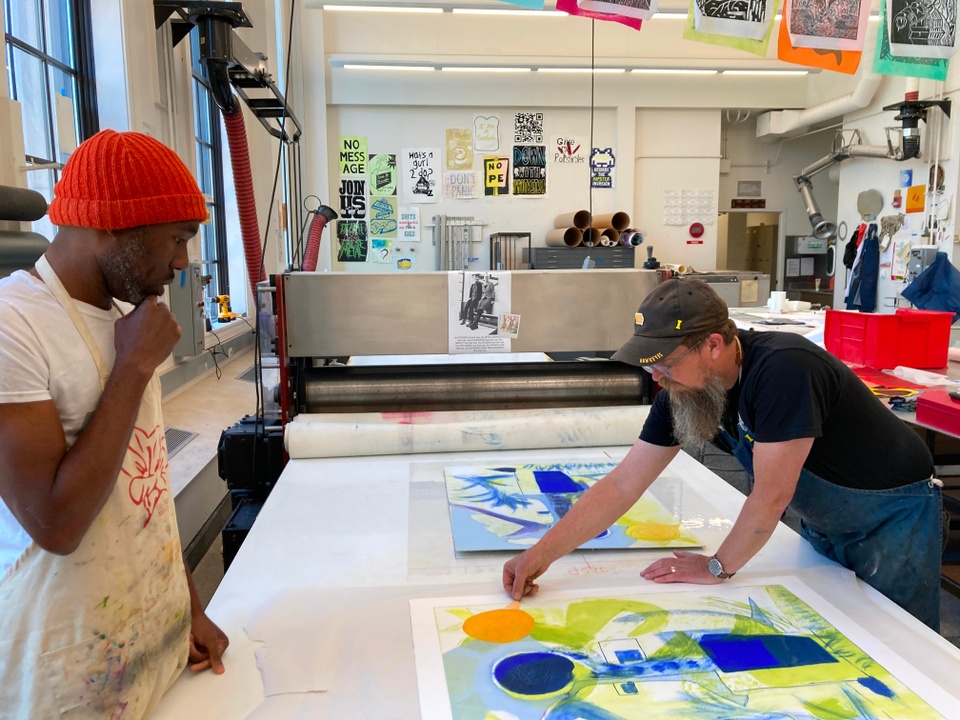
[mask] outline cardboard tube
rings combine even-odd
[[[589,210],[579,210],[577,211],[557,216],[555,220],[555,228],[563,228],[574,227],[581,230],[588,228],[591,224],[591,218]]]
[[[620,233],[612,228],[608,228],[603,230],[600,236],[600,244],[605,247],[613,247],[619,244]]]
[[[645,238],[642,232],[629,228],[620,233],[619,240],[620,244],[629,247],[635,247],[643,244]]]
[[[583,233],[582,245],[586,247],[594,247],[600,245],[601,231],[596,228],[587,228]]]
[[[615,212],[593,216],[592,227],[601,229],[611,227],[620,232],[628,228],[630,221],[630,216],[624,212]]]
[[[549,230],[546,235],[546,245],[552,247],[575,247],[581,244],[583,237],[583,231],[574,227],[568,227],[566,228],[557,228]]]

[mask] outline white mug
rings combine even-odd
[[[786,291],[772,291],[767,303],[768,309],[773,312],[779,312],[783,311],[786,300]]]

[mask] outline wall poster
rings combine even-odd
[[[367,147],[367,139],[363,136],[341,136],[339,148],[338,161],[341,176],[366,176]]]
[[[371,196],[396,196],[397,180],[397,166],[395,154],[370,154],[368,160],[369,189]]]
[[[446,169],[451,170],[465,170],[473,167],[473,134],[470,128],[447,128],[446,133]]]
[[[546,147],[542,145],[514,145],[513,150],[513,195],[519,197],[544,197],[547,192],[547,160]]]
[[[337,259],[341,262],[366,262],[368,253],[368,247],[367,226],[365,221],[356,221],[338,220],[337,225],[338,253]]]
[[[401,150],[402,199],[405,204],[422,203],[437,203],[441,201],[440,172],[440,148],[414,148]]]
[[[590,159],[591,181],[591,188],[612,189],[615,185],[615,180],[616,158],[612,148],[592,148]]]
[[[464,171],[460,172],[444,172],[443,177],[444,186],[443,189],[443,195],[445,199],[473,199],[481,197],[479,177],[479,173],[474,171]]]
[[[507,156],[484,156],[484,196],[505,196],[509,194],[510,165],[510,158]]]
[[[474,149],[479,152],[495,152],[499,150],[499,117],[494,115],[490,116],[478,116],[474,117]]]
[[[397,200],[394,196],[371,197],[369,228],[371,237],[384,237],[391,238],[396,237],[398,224],[397,211]]]
[[[544,144],[544,114],[541,112],[520,112],[515,114],[514,119],[514,143],[521,144]]]
[[[418,207],[400,207],[398,210],[399,217],[398,224],[398,240],[408,242],[419,242],[421,238],[420,221],[420,212]]]

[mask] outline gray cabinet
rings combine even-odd
[[[541,247],[529,249],[529,263],[531,269],[581,269],[587,257],[594,261],[597,269],[624,268],[634,268],[634,257],[635,247],[600,247],[589,248],[584,247],[566,248]],[[527,251],[524,249],[524,259],[527,260]]]

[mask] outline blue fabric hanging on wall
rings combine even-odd
[[[951,263],[946,253],[938,252],[933,262],[906,288],[901,292],[902,296],[921,309],[949,311],[954,313],[953,321],[960,319],[960,272]]]
[[[862,312],[875,312],[877,304],[877,291],[879,275],[879,265],[880,255],[878,235],[878,224],[870,223],[867,227],[866,234],[862,241],[853,270],[849,291],[845,300],[847,310],[858,310]]]

